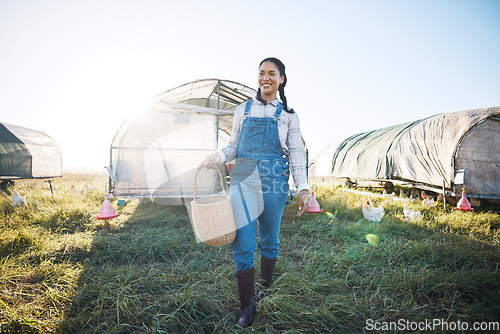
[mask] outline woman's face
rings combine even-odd
[[[261,64],[259,69],[258,82],[259,86],[261,90],[261,96],[264,100],[269,101],[274,101],[277,97],[277,93],[279,85],[284,81],[284,76],[281,75],[277,67],[273,62],[268,61]]]

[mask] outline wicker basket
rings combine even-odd
[[[225,194],[222,175],[219,169],[217,169],[219,174],[222,188],[222,195],[213,195],[200,199],[196,199],[196,179],[200,170],[199,168],[195,174],[194,183],[194,198],[191,204],[192,216],[193,224],[195,232],[199,239],[209,246],[222,246],[231,243],[234,239],[236,235],[236,230],[233,213],[229,197]]]

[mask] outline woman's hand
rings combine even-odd
[[[214,152],[205,158],[205,159],[198,167],[198,168],[205,167],[208,169],[212,169],[217,167],[217,166],[221,161],[221,157],[219,153],[218,152]]]
[[[304,189],[300,191],[299,196],[299,210],[300,210],[297,214],[297,216],[301,216],[302,213],[307,209],[309,198],[309,191],[306,189]]]

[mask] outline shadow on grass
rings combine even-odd
[[[322,198],[323,211],[339,211],[337,219],[332,225],[326,225],[330,217],[318,215],[314,218],[304,219],[297,224],[288,224],[289,234],[298,236],[289,251],[284,253],[294,257],[292,263],[301,263],[301,270],[307,270],[312,274],[321,273],[339,282],[337,293],[351,296],[349,305],[353,315],[352,320],[364,324],[367,319],[376,319],[380,321],[397,321],[401,319],[413,321],[422,321],[434,319],[445,319],[450,322],[467,321],[471,324],[477,321],[498,321],[500,313],[500,254],[498,250],[498,231],[494,228],[500,219],[497,213],[490,213],[486,218],[480,213],[475,217],[457,211],[442,218],[437,208],[431,210],[421,209],[425,218],[409,224],[404,218],[402,204],[391,201],[382,202],[386,210],[386,215],[381,223],[371,223],[364,219],[360,210],[351,208],[366,202],[366,198],[340,197],[338,193],[325,193]],[[374,247],[368,244],[365,237],[369,232],[380,236],[380,242]],[[329,240],[327,248],[321,240]]]
[[[363,218],[354,198],[333,199],[326,193],[318,197],[325,211],[339,210],[336,221],[329,225],[325,214],[308,214],[298,218],[296,203],[286,208],[281,231],[281,250],[270,293],[259,305],[259,312],[250,331],[261,333],[291,332],[296,333],[365,333],[368,320],[393,322],[401,319],[415,322],[436,319],[445,319],[449,322],[497,321],[500,313],[500,281],[498,239],[476,238],[467,234],[467,227],[448,228],[432,219],[433,211],[424,212],[424,220],[407,224],[402,215],[402,205],[387,204],[386,216],[380,224],[373,224]],[[117,220],[111,222],[109,230],[103,229],[96,233],[86,259],[71,306],[57,332],[67,333],[229,333],[237,331],[233,324],[238,312],[238,299],[230,246],[210,247],[196,242],[186,210],[183,206],[171,207],[149,203],[131,205]],[[373,247],[364,239],[367,233],[377,234],[381,241]]]
[[[232,259],[228,246],[212,248],[196,242],[186,210],[184,206],[163,206],[146,201],[140,204],[135,203],[135,208],[125,208],[120,218],[110,222],[109,228],[104,228],[95,234],[88,257],[84,262],[84,268],[78,282],[78,287],[69,311],[57,330],[62,333],[201,333],[212,332],[219,327],[223,328],[232,322],[236,305],[227,301],[235,299]]]

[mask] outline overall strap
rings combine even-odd
[[[248,115],[249,114],[252,102],[253,99],[251,99],[246,102],[244,115]]]
[[[281,102],[279,102],[278,106],[274,115],[275,117],[279,117],[283,109],[283,106]]]

